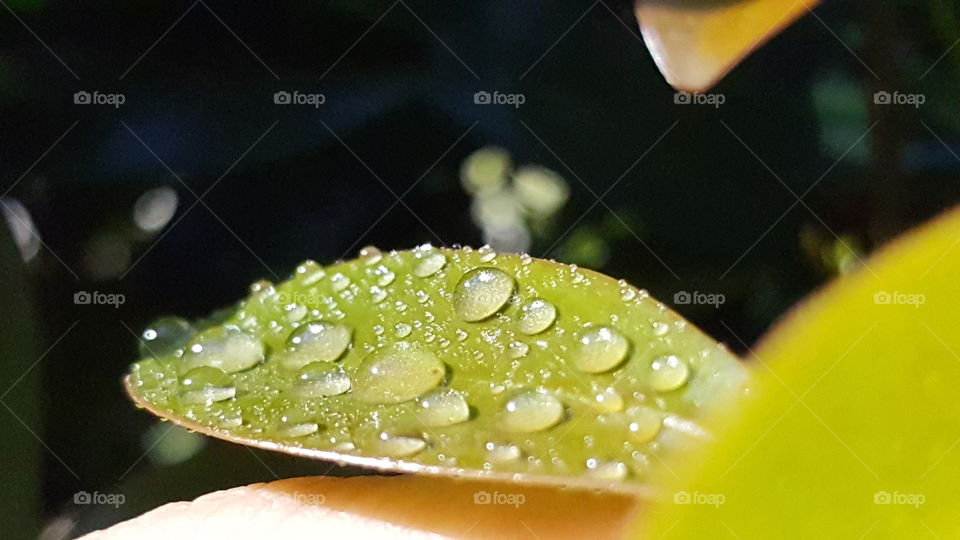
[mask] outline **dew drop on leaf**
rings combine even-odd
[[[439,385],[445,374],[445,367],[438,357],[429,351],[406,342],[401,342],[379,349],[363,360],[354,379],[354,392],[358,400],[369,403],[399,403],[414,399]]]
[[[578,370],[588,373],[601,373],[609,371],[620,365],[626,358],[629,348],[629,340],[615,329],[607,326],[586,328],[578,339],[579,347],[573,358],[573,364]]]
[[[508,431],[524,433],[535,432],[547,429],[555,425],[561,421],[564,413],[563,406],[556,398],[549,394],[530,391],[522,393],[511,399],[505,404],[501,420],[502,427]]]
[[[489,267],[483,267],[474,269],[466,273],[457,284],[453,297],[454,308],[458,316],[463,320],[469,322],[481,321],[491,316],[501,309],[510,300],[514,287],[514,279],[501,270]]]

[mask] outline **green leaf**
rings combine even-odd
[[[754,397],[728,426],[716,428],[723,435],[716,443],[668,464],[681,478],[660,505],[650,505],[639,520],[643,538],[955,538],[960,537],[958,474],[960,470],[960,334],[955,326],[960,317],[960,240],[960,211],[955,211],[892,243],[857,273],[839,280],[795,310],[757,348],[752,364],[755,369]]]
[[[666,453],[706,435],[696,424],[705,411],[736,394],[745,382],[745,371],[733,356],[645,292],[598,273],[527,256],[497,254],[487,248],[449,250],[423,246],[414,250],[384,253],[367,247],[358,259],[325,267],[309,261],[298,267],[292,279],[276,285],[260,281],[236,308],[195,325],[168,318],[144,332],[144,359],[133,365],[126,387],[134,400],[154,413],[202,433],[253,446],[378,469],[637,490]]]

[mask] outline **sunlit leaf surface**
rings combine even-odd
[[[960,538],[960,490],[956,489],[960,468],[960,332],[956,331],[960,314],[960,212],[955,211],[898,240],[867,263],[868,267],[833,284],[797,309],[760,344],[753,360],[757,377],[756,397],[718,439],[693,458],[669,464],[682,478],[674,492],[644,514],[645,538]]]
[[[637,0],[635,10],[643,37],[654,59],[667,81],[677,89],[693,92],[705,92],[751,52],[769,39],[794,20],[814,7],[819,2],[812,0]]]
[[[133,366],[126,387],[136,402],[163,417],[210,435],[273,450],[381,469],[640,490],[665,453],[707,436],[697,423],[703,412],[738,394],[747,376],[737,359],[643,291],[591,271],[525,256],[499,254],[485,250],[423,248],[385,253],[366,248],[358,259],[325,267],[309,261],[297,268],[292,278],[280,284],[258,283],[239,305],[199,324],[166,318],[144,332],[144,359]]]

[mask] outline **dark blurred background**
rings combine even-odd
[[[281,280],[304,258],[330,263],[370,243],[389,250],[421,244],[492,244],[594,268],[644,287],[721,341],[742,352],[797,301],[833,276],[855,269],[877,245],[960,200],[960,107],[960,52],[956,0],[857,2],[828,1],[746,60],[713,90],[723,105],[678,104],[652,62],[627,1],[358,2],[343,0],[294,2],[1,0],[0,18],[0,189],[2,193],[0,353],[0,515],[7,537],[65,538],[125,519],[162,503],[240,484],[306,474],[358,474],[353,470],[252,450],[171,429],[129,404],[118,380],[137,355],[137,336],[151,320],[169,313],[195,318],[236,300],[258,279]],[[82,294],[123,295],[123,304],[83,303]],[[722,303],[682,303],[682,292],[722,296]],[[874,103],[876,91],[914,98],[911,103]],[[514,104],[476,103],[480,91],[512,98]]]

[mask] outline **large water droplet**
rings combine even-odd
[[[260,341],[245,333],[235,326],[218,326],[206,330],[197,335],[187,346],[179,367],[179,373],[185,373],[194,368],[202,366],[216,367],[230,373],[246,370],[260,363],[264,357],[264,346]]]
[[[164,317],[153,322],[142,334],[143,339],[139,348],[142,356],[163,356],[171,354],[182,347],[188,342],[194,331],[190,323],[180,317]]]
[[[432,276],[446,265],[446,258],[444,254],[439,252],[431,252],[433,253],[426,254],[418,263],[413,272],[415,276],[422,278]]]
[[[536,432],[552,427],[562,420],[564,412],[563,405],[552,395],[536,392],[526,392],[516,396],[507,402],[502,413],[501,423],[504,429],[514,432]]]
[[[375,451],[379,454],[391,457],[406,457],[418,453],[426,447],[426,442],[422,439],[418,437],[392,435],[385,433],[381,433],[378,437],[374,445]]]
[[[651,364],[652,371],[651,380],[651,385],[654,390],[664,392],[674,390],[683,386],[688,379],[690,372],[688,365],[682,360],[673,355],[669,355],[654,360]]]
[[[433,353],[405,342],[401,342],[378,350],[362,361],[354,380],[354,393],[359,400],[368,403],[398,403],[415,399],[439,384],[445,375],[445,366]]]
[[[610,370],[621,364],[626,358],[629,348],[629,340],[612,327],[600,326],[585,330],[578,338],[579,346],[573,358],[574,365],[578,370],[589,373],[602,373]]]
[[[454,310],[461,319],[468,322],[473,322],[483,320],[499,311],[508,301],[512,294],[514,286],[514,279],[499,269],[487,267],[472,269],[462,277],[456,286],[453,296]]]
[[[312,362],[333,362],[340,358],[350,345],[352,333],[350,327],[343,324],[323,321],[313,321],[298,327],[289,337],[287,341],[287,348],[278,354],[281,363],[285,368],[293,370],[299,369]]]
[[[291,392],[294,396],[302,398],[314,398],[340,395],[350,390],[351,386],[351,380],[345,371],[338,365],[325,362],[313,362],[303,367],[298,374],[298,379]]]
[[[296,275],[301,284],[305,286],[313,285],[323,279],[326,275],[325,270],[317,263],[311,260],[307,260],[296,268]]]
[[[451,389],[438,389],[427,394],[420,398],[419,403],[420,407],[416,416],[426,425],[433,427],[440,427],[452,425],[464,422],[469,418],[469,407],[463,395],[458,391]]]
[[[522,307],[520,319],[520,331],[525,334],[532,335],[540,333],[546,330],[554,323],[557,313],[555,306],[549,302],[541,299],[535,299]]]

